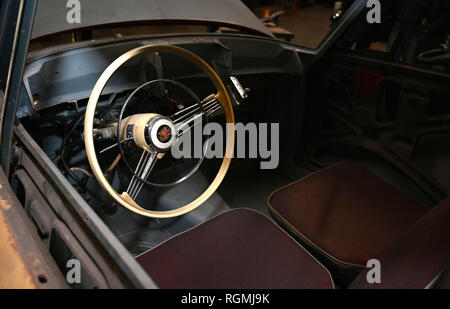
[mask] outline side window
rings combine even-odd
[[[295,43],[308,48],[317,48],[322,41],[331,31],[333,27],[339,20],[349,6],[350,7],[354,0],[342,0],[338,1],[332,0],[284,0],[272,1],[268,0],[258,1],[246,0],[242,1],[254,12],[256,16],[262,20],[273,34],[279,39]]]
[[[338,44],[342,48],[363,52],[367,51],[367,55],[372,51],[378,52],[378,55],[388,61],[419,67],[424,67],[438,71],[450,71],[450,20],[449,16],[450,6],[450,1],[442,0],[427,1],[423,0],[413,1],[400,0],[396,1],[381,0],[381,24],[369,24],[364,17],[364,12],[355,22]]]

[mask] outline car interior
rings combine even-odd
[[[399,64],[400,54],[371,49],[358,32],[349,31],[319,58],[312,61],[310,53],[294,44],[262,37],[213,33],[180,36],[173,34],[142,37],[126,36],[37,48],[28,54],[15,127],[16,145],[12,175],[14,191],[36,226],[39,235],[54,256],[80,256],[78,249],[69,245],[62,230],[50,229],[46,208],[37,208],[33,201],[40,198],[43,204],[59,203],[65,196],[47,190],[48,180],[40,178],[35,156],[41,155],[57,169],[149,275],[158,287],[165,288],[428,288],[437,286],[448,264],[450,255],[450,177],[450,113],[449,66],[437,67],[428,63]],[[233,115],[235,123],[280,123],[280,159],[277,169],[260,170],[261,158],[233,158],[219,186],[197,207],[173,217],[148,217],[146,211],[175,213],[181,205],[190,205],[223,174],[225,159],[177,159],[166,151],[144,183],[141,162],[146,153],[136,150],[136,144],[117,141],[116,136],[122,134],[120,123],[139,115],[158,114],[170,117],[194,108],[197,103],[209,120],[225,125]],[[381,260],[384,280],[379,285],[369,285],[367,262],[373,259]],[[82,283],[87,287],[98,287],[102,285],[92,267],[82,266],[90,280]],[[229,95],[229,105],[223,102],[208,103],[208,97],[217,92]],[[127,205],[142,212],[132,211],[116,198],[122,192],[129,192]],[[112,64],[131,51],[137,51],[112,72]],[[243,98],[230,77],[236,77],[247,93]],[[223,84],[218,83],[202,66],[205,62]],[[106,72],[112,73],[102,87],[95,85]],[[117,135],[107,128],[118,123]],[[24,147],[28,137],[34,148]],[[166,45],[182,49],[178,54]],[[162,46],[158,51],[147,46]],[[189,52],[197,58],[184,57]],[[252,140],[245,141],[248,150]],[[65,272],[62,258],[59,264]]]

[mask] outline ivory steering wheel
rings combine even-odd
[[[122,206],[135,213],[149,218],[170,218],[185,214],[195,209],[204,203],[218,188],[225,176],[230,164],[234,148],[235,139],[234,130],[235,121],[232,103],[224,85],[217,74],[203,59],[187,50],[176,46],[168,45],[149,45],[136,48],[125,53],[108,66],[96,83],[91,93],[85,113],[84,130],[84,140],[88,160],[93,173],[98,182],[109,195]],[[148,210],[137,204],[135,197],[137,184],[133,178],[129,188],[132,193],[126,191],[120,194],[114,189],[106,178],[99,164],[94,143],[94,121],[97,104],[103,90],[112,75],[129,60],[144,53],[165,53],[174,55],[184,58],[198,67],[209,77],[218,92],[211,98],[217,101],[223,110],[227,124],[227,135],[225,153],[219,171],[207,189],[199,196],[188,204],[172,210],[160,211]],[[177,129],[175,125],[169,118],[162,115],[149,114],[135,114],[124,120],[132,124],[134,144],[143,151],[139,165],[144,176],[148,176],[160,157],[169,150],[177,138]],[[120,134],[116,137],[119,141],[127,137]]]

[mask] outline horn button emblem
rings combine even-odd
[[[157,131],[157,137],[160,142],[165,143],[170,140],[172,136],[172,132],[169,126],[165,125],[163,125],[159,127]]]
[[[175,141],[177,136],[176,129],[173,123],[169,118],[163,116],[159,116],[151,119],[147,126],[146,134],[145,135],[147,143],[149,147],[158,151],[163,152],[169,150]]]

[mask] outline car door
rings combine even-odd
[[[10,186],[4,168],[10,166],[6,163],[0,171],[0,274],[0,288],[54,288],[67,286],[53,261],[34,233],[34,229]],[[17,83],[21,78],[25,58],[23,52],[26,52],[26,43],[23,47],[25,34],[21,30],[29,29],[30,23],[22,19],[30,14],[34,8],[33,0],[26,5],[24,1],[1,1],[0,6],[0,89],[1,126],[7,128],[1,131],[2,145],[1,150],[3,163],[3,156],[9,156],[12,127],[8,118],[5,122],[4,114],[11,112],[9,106],[13,105],[17,98]]]
[[[34,141],[21,124],[16,121],[17,106],[23,89],[23,75],[36,8],[38,0],[5,0],[0,2],[0,105],[1,112],[0,131],[0,253],[0,287],[9,288],[52,288],[61,287],[88,288],[156,287],[151,279],[72,186]],[[71,269],[81,275],[72,277]]]

